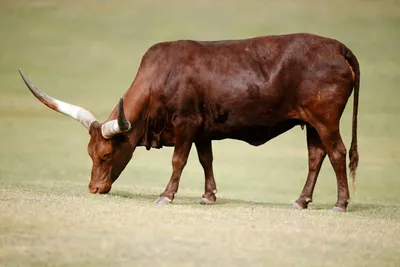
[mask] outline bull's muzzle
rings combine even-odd
[[[91,182],[88,186],[90,194],[91,193],[96,194],[96,193],[100,194],[104,194],[108,193],[111,189],[111,184],[105,183],[100,183],[102,184],[96,183],[92,184]]]

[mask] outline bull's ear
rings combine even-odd
[[[99,131],[97,130],[101,129],[101,125],[98,121],[94,121],[96,122],[91,123],[89,127],[89,134],[92,135],[96,132],[94,131]]]

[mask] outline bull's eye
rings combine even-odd
[[[107,153],[105,154],[101,157],[102,161],[105,161],[110,159],[112,155],[112,153]]]

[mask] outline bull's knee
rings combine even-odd
[[[179,169],[183,168],[186,164],[187,163],[187,159],[186,159],[182,157],[173,157],[172,162],[173,167]]]

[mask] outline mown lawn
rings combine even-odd
[[[400,1],[377,1],[210,1],[105,1],[7,0],[0,3],[0,266],[324,266],[400,266],[400,124],[400,52]],[[53,96],[89,109],[101,120],[105,119],[133,80],[142,55],[153,44],[160,41],[180,39],[230,39],[292,32],[309,32],[339,39],[352,49],[360,61],[361,75],[359,122],[359,162],[357,190],[346,214],[338,214],[330,211],[336,200],[336,180],[329,161],[325,161],[310,210],[305,211],[291,210],[290,205],[299,195],[307,175],[307,156],[305,132],[298,128],[260,147],[252,147],[242,142],[230,140],[214,142],[215,174],[219,191],[217,204],[213,206],[198,206],[194,201],[202,195],[204,181],[203,174],[194,149],[183,175],[179,192],[173,205],[159,207],[152,204],[170,178],[172,149],[153,150],[137,149],[133,159],[108,195],[90,195],[87,189],[91,165],[86,149],[89,136],[81,125],[44,107],[29,92],[17,74],[20,66],[41,89]],[[352,97],[342,119],[341,130],[348,149],[350,145]]]

